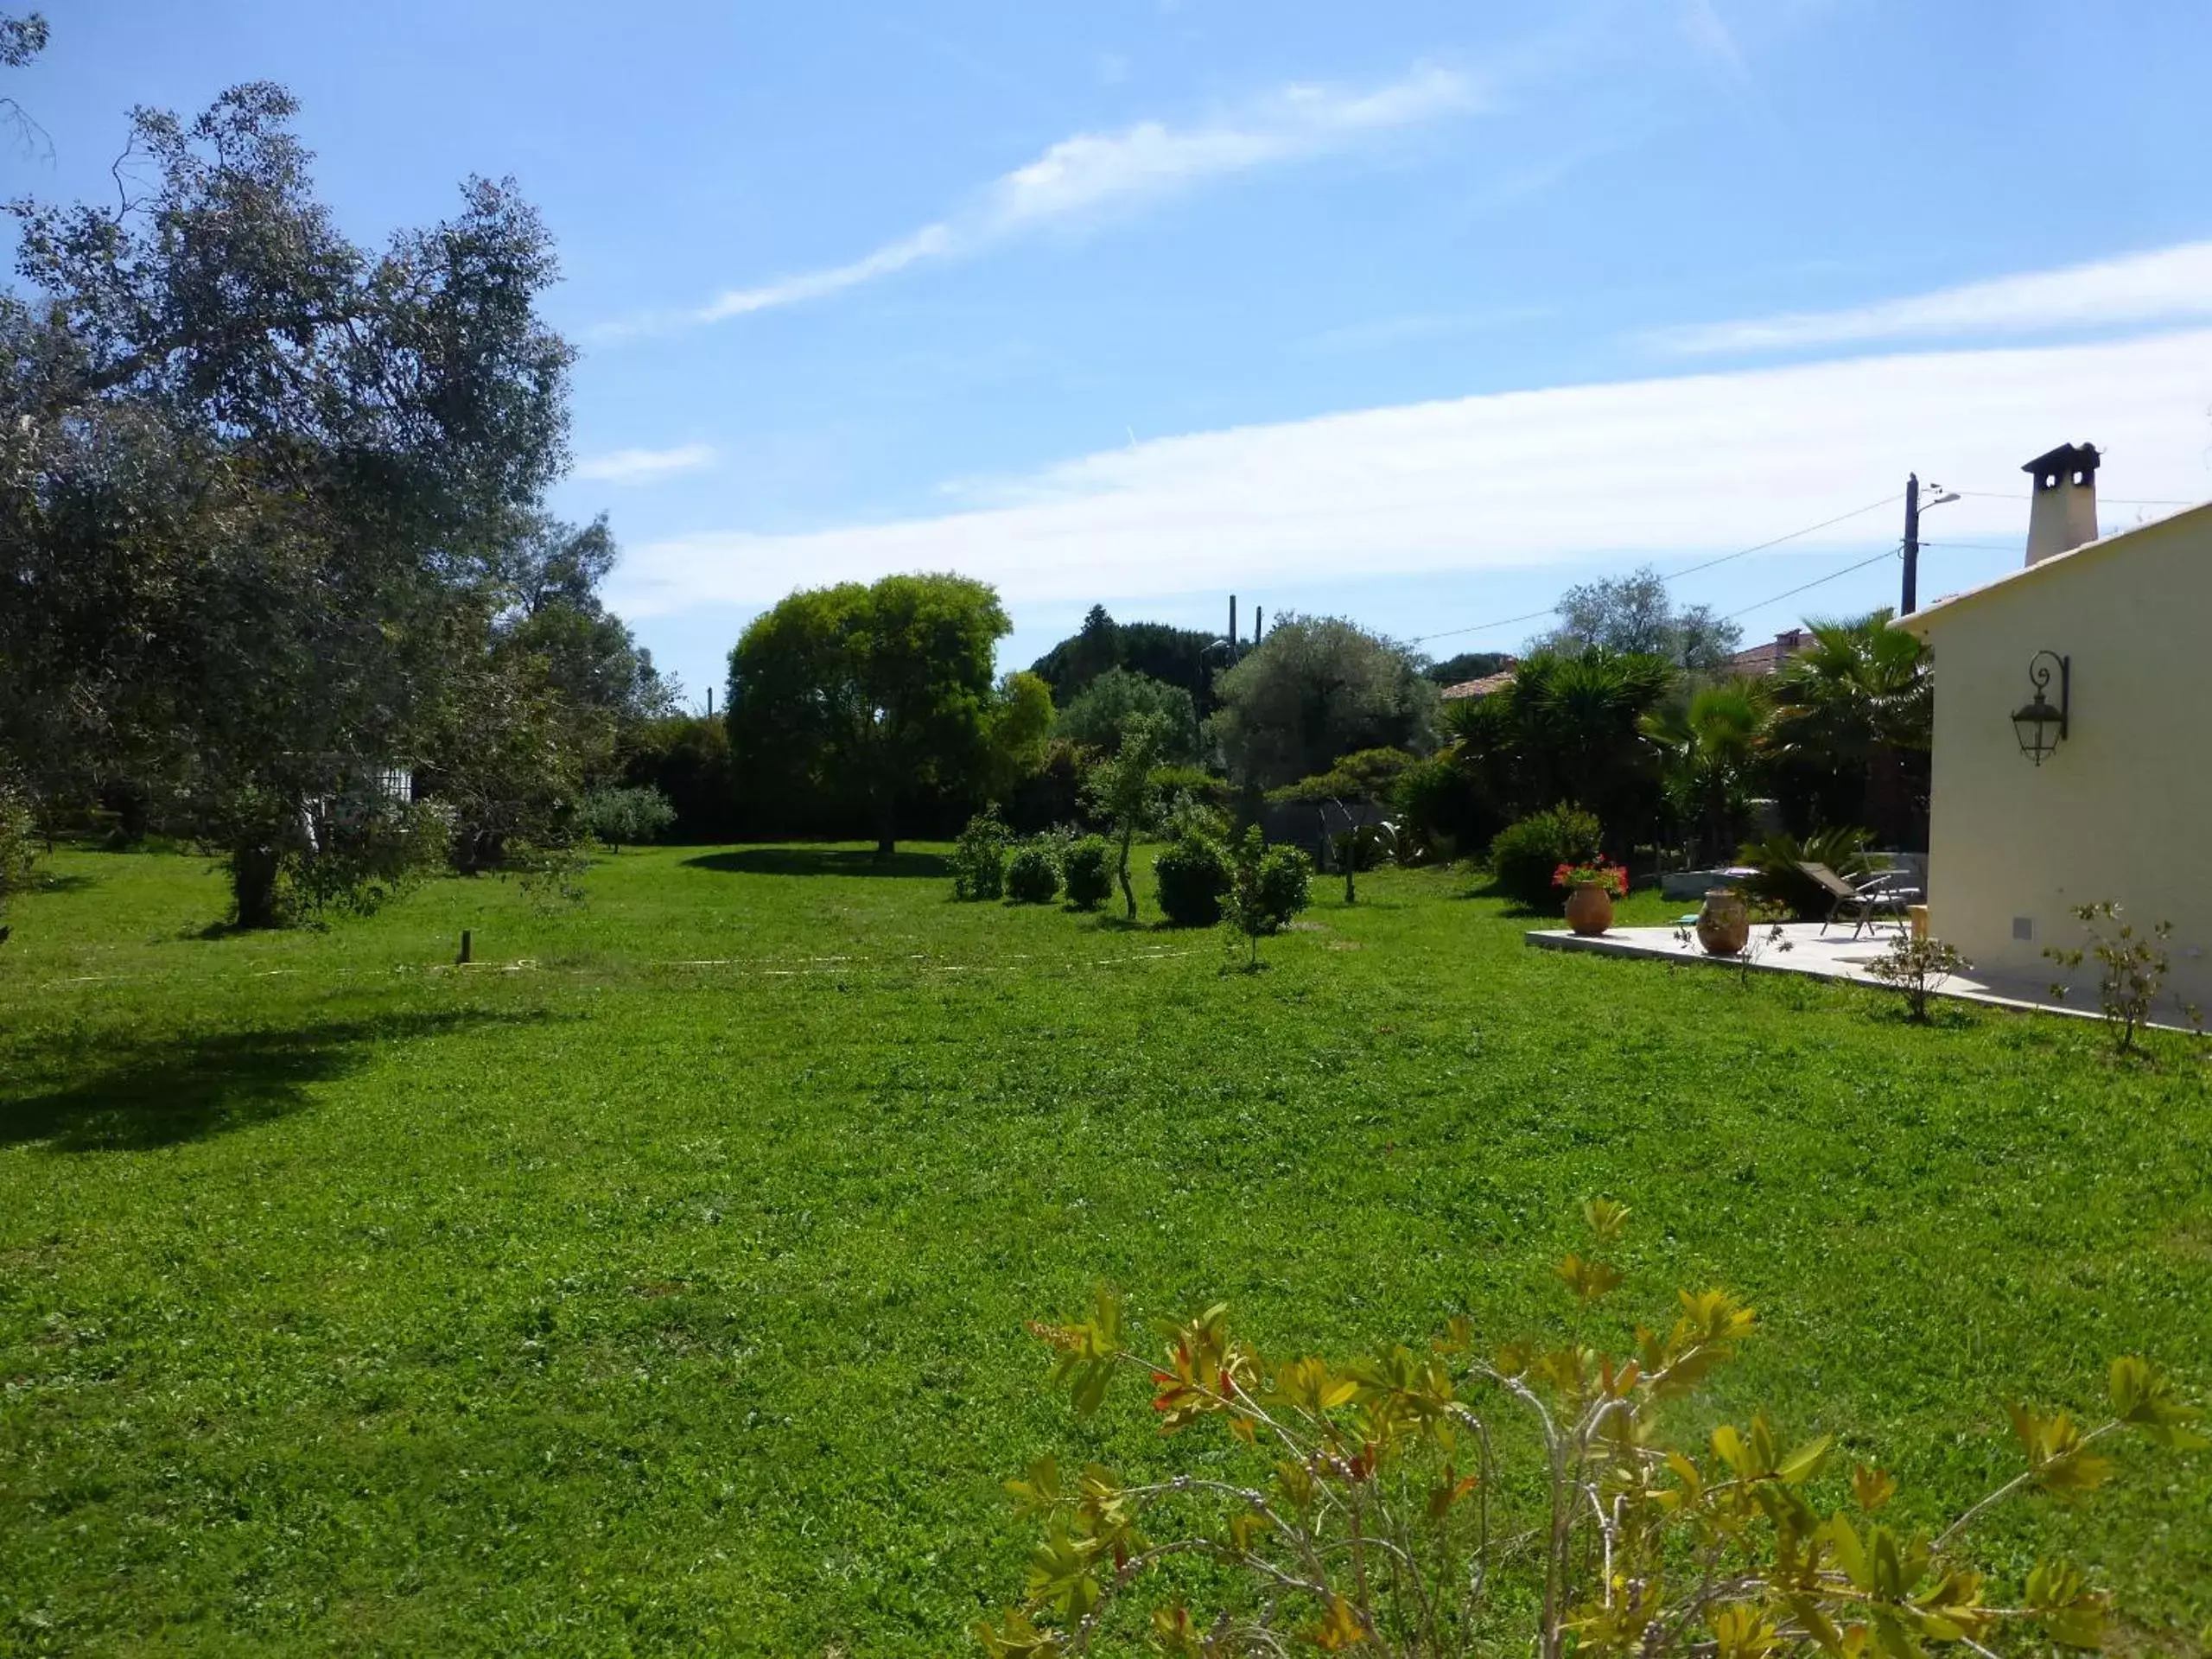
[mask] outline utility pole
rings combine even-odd
[[[1237,602],[1236,594],[1230,594],[1229,604],[1228,642],[1230,649],[1229,655],[1232,664],[1236,659],[1237,645]]]
[[[1916,584],[1919,549],[1920,486],[1916,473],[1909,475],[1905,495],[1905,511],[1903,550],[1903,569],[1900,615],[1910,615],[1916,610]]]

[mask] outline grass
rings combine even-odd
[[[1634,1205],[1624,1306],[1663,1313],[1677,1283],[1726,1283],[1760,1306],[1767,1330],[1696,1410],[1769,1413],[1896,1471],[1923,1518],[1959,1508],[2018,1466],[2003,1438],[2005,1399],[2095,1404],[2110,1355],[2145,1351],[2200,1398],[2212,1393],[2212,1067],[2157,1033],[2153,1066],[2113,1063],[2089,1024],[1961,1009],[1923,1029],[1854,988],[1525,950],[1518,921],[1441,872],[1363,876],[1357,909],[1318,882],[1313,928],[1266,944],[1264,974],[1224,973],[1222,940],[1036,909],[953,905],[932,849],[882,873],[854,851],[809,848],[628,853],[599,866],[582,907],[550,917],[499,880],[438,882],[371,920],[318,933],[206,935],[225,902],[220,878],[185,857],[61,854],[0,952],[0,1652],[941,1654],[1018,1591],[1023,1543],[998,1483],[1046,1449],[1146,1466],[1199,1449],[1158,1442],[1129,1413],[1081,1426],[1040,1389],[1044,1359],[1022,1322],[1077,1310],[1101,1279],[1154,1314],[1224,1295],[1265,1346],[1332,1351],[1426,1333],[1461,1309],[1497,1339],[1543,1328],[1560,1306],[1547,1266],[1576,1238],[1575,1202],[1599,1192]],[[2186,1653],[2212,1611],[2212,1459],[2127,1449],[2114,1491],[2085,1515],[2029,1503],[1993,1521],[1984,1553],[2016,1573],[2038,1540],[2072,1552],[2119,1592],[2138,1642]],[[1622,919],[1656,923],[1679,909],[1639,895]],[[448,968],[467,926],[478,966]]]

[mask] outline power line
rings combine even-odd
[[[1558,607],[1554,605],[1535,612],[1452,630],[1443,631],[1410,639],[1405,643],[1417,645],[1432,640],[1484,631],[1540,619],[1555,614]]]
[[[1880,553],[1749,606],[1726,617],[1725,620],[1735,620],[1755,611],[1821,586],[1860,569],[1897,556],[1895,549],[1886,549]]]
[[[2100,496],[2101,505],[2190,506],[2200,504],[2186,499],[2124,498]],[[1954,493],[1963,496],[2007,500],[2032,500],[2031,493],[1960,490]]]
[[[1669,581],[1707,569],[1738,558],[1771,548],[1892,504],[1901,499],[1901,494],[1893,493],[1860,507],[1763,543],[1669,574],[1664,579]]]
[[[1662,580],[1671,582],[1782,544],[1894,503],[1902,497],[1894,493],[1878,500],[1761,543],[1667,574]],[[1417,637],[1405,642],[1413,645],[1535,620],[1557,613],[1557,604],[1535,612]]]

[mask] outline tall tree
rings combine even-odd
[[[22,67],[33,60],[45,48],[50,37],[47,20],[36,11],[19,15],[0,14],[0,67]],[[51,151],[43,129],[13,96],[0,96],[0,128],[12,129],[21,147],[27,152]]]
[[[1152,715],[1160,723],[1165,756],[1172,761],[1186,762],[1197,757],[1199,742],[1198,721],[1193,700],[1188,690],[1117,666],[1099,676],[1059,712],[1056,734],[1075,743],[1107,753],[1117,751],[1128,722],[1138,715]]]
[[[471,180],[453,220],[397,236],[374,257],[345,239],[312,191],[308,154],[288,129],[296,105],[279,86],[234,87],[193,122],[143,109],[132,118],[133,145],[151,189],[109,208],[18,203],[18,271],[31,297],[0,299],[0,332],[13,371],[0,381],[0,744],[44,779],[120,771],[163,790],[191,831],[228,849],[239,921],[274,921],[278,868],[299,847],[308,807],[416,753],[444,701],[458,596],[477,588],[565,460],[567,346],[537,315],[537,299],[557,274],[549,236],[512,185]]]
[[[1740,643],[1741,628],[1703,605],[1676,610],[1671,601],[1664,579],[1649,565],[1624,576],[1605,578],[1568,588],[1556,608],[1558,626],[1540,643],[1564,657],[1594,647],[1613,652],[1657,656],[1692,673],[1712,674],[1725,671],[1728,657]]]
[[[1097,678],[1116,666],[1188,691],[1201,719],[1211,711],[1213,677],[1229,661],[1225,642],[1207,632],[1153,622],[1117,623],[1100,604],[1092,606],[1077,633],[1053,646],[1031,669],[1051,685],[1056,702],[1065,709]]]
[[[954,575],[887,576],[872,586],[853,583],[794,594],[753,621],[731,653],[728,719],[738,768],[748,788],[783,789],[866,816],[883,857],[892,855],[905,814],[925,791],[981,796],[989,785],[994,643],[1011,627],[992,588]]]
[[[1208,726],[1238,781],[1273,789],[1328,770],[1336,759],[1353,751],[1389,747],[1424,753],[1433,744],[1438,688],[1421,675],[1418,659],[1405,648],[1344,620],[1283,614],[1264,641],[1217,679],[1218,708]]]

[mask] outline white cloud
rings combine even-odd
[[[1037,159],[995,180],[965,208],[850,262],[725,292],[702,307],[609,324],[593,332],[605,340],[702,323],[821,298],[925,263],[956,257],[1045,227],[1082,220],[1109,209],[1156,200],[1235,173],[1338,150],[1376,133],[1423,123],[1471,108],[1478,102],[1474,86],[1464,74],[1426,67],[1393,82],[1363,90],[1296,84],[1213,122],[1182,129],[1149,121],[1111,133],[1079,134],[1054,143]]]
[[[2063,441],[2093,440],[2110,452],[2101,481],[2114,496],[2200,498],[2212,493],[2205,410],[2212,402],[2212,330],[2083,346],[1929,353],[1480,396],[1169,438],[1097,453],[1001,486],[976,511],[796,534],[701,533],[634,548],[614,580],[624,614],[647,617],[706,603],[761,607],[798,588],[906,570],[956,569],[995,582],[1012,605],[1076,603],[1103,594],[1147,597],[1430,572],[1461,572],[1592,558],[1704,554],[1761,541],[1878,497],[1914,469],[1953,488],[2024,493],[2018,463]],[[2024,537],[2025,501],[1972,498],[1942,510],[1949,538],[2012,542]],[[1805,550],[1878,546],[1896,527],[1875,514],[1792,544]]]
[[[705,443],[691,443],[664,449],[627,448],[584,459],[575,467],[575,476],[581,480],[622,484],[645,482],[677,474],[711,467],[717,459],[715,449]]]
[[[2021,334],[2076,327],[2178,321],[2212,316],[2212,242],[2202,242],[2060,269],[1967,283],[1919,296],[1831,311],[1796,313],[1664,330],[1652,336],[1653,344],[1666,351],[1686,354],[1727,353],[1884,340]]]

